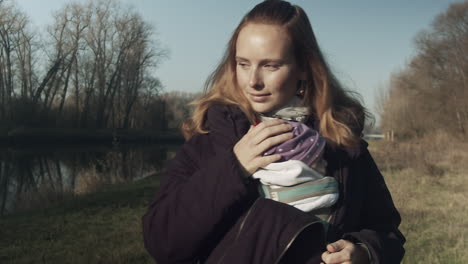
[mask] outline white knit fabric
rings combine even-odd
[[[271,189],[297,185],[306,182],[319,180],[324,178],[324,176],[303,162],[298,160],[288,160],[290,161],[272,163],[260,169],[251,176],[254,178],[259,179],[262,184],[270,186]],[[326,194],[318,196],[314,196],[288,203],[289,204],[303,211],[308,212],[322,208],[329,207],[336,203],[339,197],[339,193],[337,191],[336,193]]]
[[[290,186],[299,184],[305,182],[318,179],[323,178],[323,176],[303,162],[298,160],[288,160],[288,161],[272,163],[260,169],[252,175],[252,177],[260,180],[262,184],[269,185]]]
[[[318,209],[332,206],[333,205],[337,202],[339,197],[338,193],[335,193],[331,194],[327,194],[320,196],[312,197],[297,201],[289,203],[288,204],[293,206],[305,212],[309,212]]]

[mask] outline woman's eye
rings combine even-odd
[[[236,63],[241,67],[243,68],[247,68],[249,65],[245,63],[241,62]]]
[[[268,64],[264,66],[266,67],[266,68],[270,70],[275,70],[279,68],[279,65]]]

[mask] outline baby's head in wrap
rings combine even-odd
[[[309,115],[309,107],[304,106],[302,100],[295,96],[289,103],[271,113],[263,114],[261,118],[264,121],[276,118],[282,119],[286,123],[290,124],[293,128],[293,138],[282,143],[266,151],[264,155],[280,154],[282,158],[276,162],[282,162],[290,160],[299,160],[312,167],[319,164],[315,162],[322,160],[322,155],[325,144],[326,143],[324,138],[320,136],[319,132],[307,126],[304,123]],[[319,167],[323,167],[324,164],[320,164]]]

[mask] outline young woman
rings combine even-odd
[[[156,198],[143,218],[145,246],[158,263],[399,263],[404,255],[403,246],[405,239],[398,229],[400,219],[384,180],[367,149],[367,144],[360,138],[366,114],[362,105],[346,93],[329,69],[319,48],[307,16],[301,8],[284,1],[267,0],[254,7],[243,19],[233,34],[222,62],[208,80],[206,92],[197,102],[193,116],[183,126],[187,141],[168,166]],[[251,177],[255,172],[281,159],[281,153],[265,155],[266,151],[293,138],[292,126],[277,118],[267,120],[262,117],[275,117],[274,113],[284,107],[308,107],[305,123],[327,140],[322,159],[326,161],[326,175],[337,181],[339,199],[319,217],[312,212],[305,212],[285,203],[262,197],[258,192],[259,181]]]

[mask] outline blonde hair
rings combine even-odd
[[[250,122],[254,123],[257,115],[251,107],[247,99],[236,84],[236,43],[240,31],[249,23],[276,25],[284,27],[290,36],[293,44],[294,52],[299,67],[307,73],[306,86],[304,97],[305,105],[309,106],[312,114],[311,119],[318,119],[320,123],[320,132],[331,144],[349,147],[357,146],[367,113],[363,106],[343,88],[330,70],[320,50],[308,18],[303,9],[286,1],[276,0],[267,0],[257,5],[248,13],[244,17],[232,35],[222,60],[219,65],[206,81],[204,94],[198,99],[192,103],[195,107],[192,117],[184,122],[182,129],[186,140],[198,133],[208,133],[210,129],[205,126],[205,116],[209,107],[216,103],[238,105],[246,115]]]

